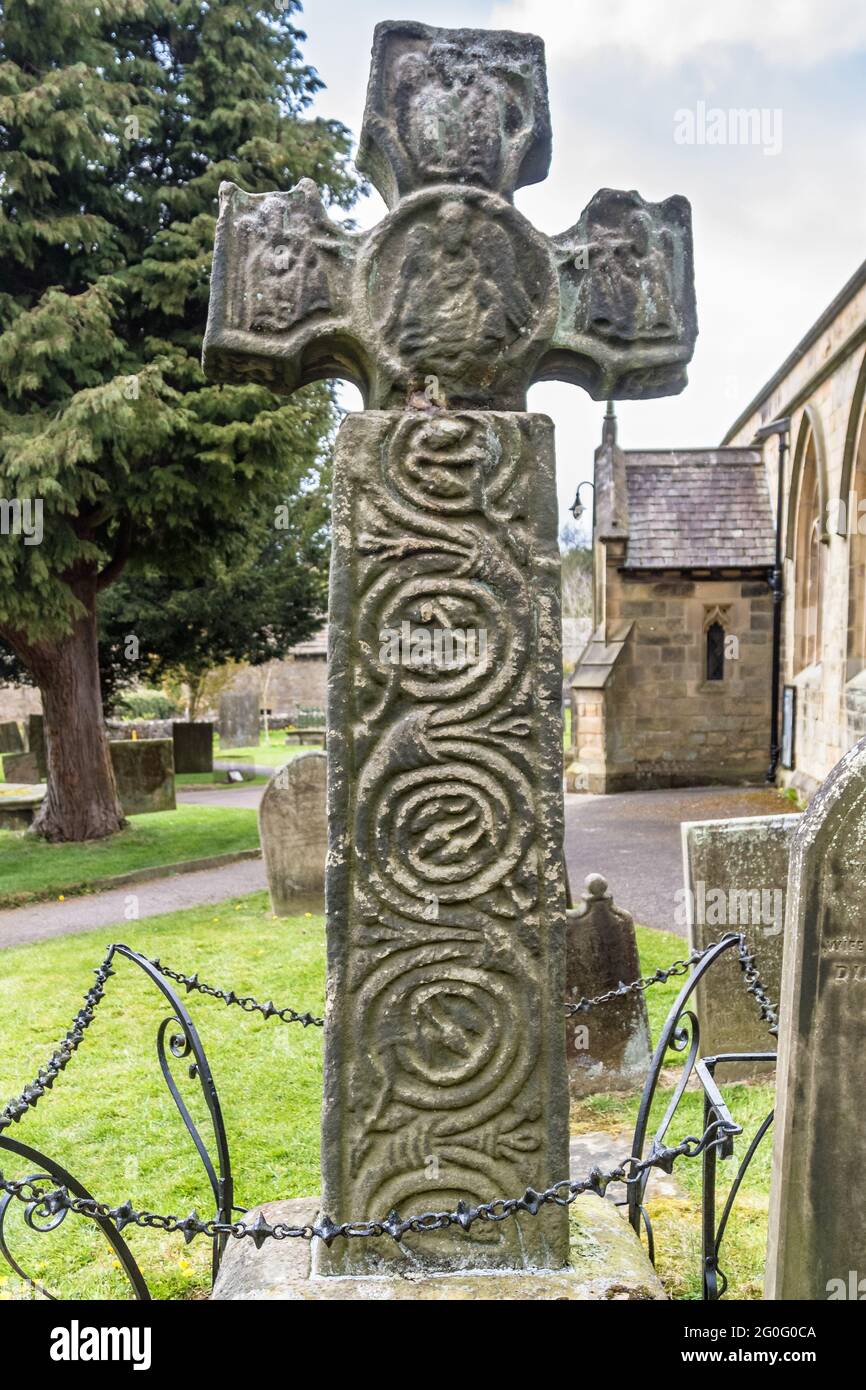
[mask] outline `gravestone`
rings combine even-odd
[[[742,931],[755,954],[755,963],[772,1001],[778,1002],[781,985],[786,889],[791,843],[800,818],[795,814],[683,823],[684,901],[690,948],[700,950],[729,931]],[[752,998],[744,990],[742,971],[734,953],[726,953],[695,990],[693,1006],[699,1020],[702,1055],[776,1050]],[[724,1080],[769,1075],[764,1064],[726,1064],[720,1074]]]
[[[174,773],[213,773],[213,736],[214,730],[212,722],[189,722],[173,721],[171,727],[174,757]]]
[[[16,753],[24,751],[24,745],[20,725],[15,721],[7,721],[0,724],[0,754]]]
[[[435,1209],[544,1186],[567,1174],[568,1102],[563,1018],[565,914],[562,855],[561,626],[553,424],[524,410],[531,381],[555,377],[583,385],[595,398],[658,396],[682,390],[696,334],[689,206],[681,197],[648,204],[638,194],[603,190],[561,237],[542,236],[512,204],[513,191],[547,176],[551,139],[542,41],[533,36],[392,22],[377,25],[358,163],[384,197],[389,212],[372,232],[353,233],[330,220],[316,186],[307,178],[287,193],[252,194],[222,185],[203,366],[211,380],[257,381],[285,393],[328,375],[350,378],[364,390],[366,410],[343,420],[335,449],[329,632],[327,933],[328,964],[323,1121],[323,1211],[335,1222]],[[315,1270],[325,1276],[565,1268],[569,1255],[567,1211],[545,1206],[539,1214],[419,1236],[315,1243]],[[458,631],[478,638],[452,663],[434,655]],[[419,660],[401,657],[405,624]]]
[[[44,782],[44,774],[41,775],[36,753],[26,752],[4,754],[3,759],[4,778],[6,782],[34,785]]]
[[[866,1044],[866,743],[864,738],[838,763],[801,818],[793,841],[788,886],[785,951],[780,1009],[779,1049],[765,1298],[781,1300],[819,1300],[851,1297],[850,1282],[854,1275],[854,1298],[864,1295],[866,1272],[866,1137],[863,1124],[863,1066]]]
[[[176,809],[172,739],[109,741],[109,749],[116,782],[117,793],[124,815],[136,815]]]
[[[326,788],[328,759],[324,753],[310,752],[296,757],[273,774],[265,790],[259,809],[260,840],[267,874],[272,910],[276,916],[290,916],[297,911],[297,897],[324,894],[327,844]]]
[[[219,729],[221,749],[258,746],[260,725],[259,708],[260,701],[258,692],[228,692],[222,695],[219,702]]]
[[[44,716],[40,714],[31,714],[28,718],[28,749],[35,757],[40,781],[44,781],[47,776],[47,763],[46,744],[44,726]]]
[[[653,1056],[644,993],[635,992],[567,1018],[566,1039],[570,1093],[575,1099],[595,1093],[642,1089]],[[615,907],[605,878],[593,873],[586,878],[581,906],[567,913],[566,976],[566,1002],[574,1003],[603,994],[639,977],[641,973],[633,917]]]

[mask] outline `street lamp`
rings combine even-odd
[[[762,442],[773,436],[777,436],[779,441],[774,565],[771,574],[769,584],[773,597],[770,758],[766,779],[767,784],[774,784],[780,755],[779,730],[779,699],[782,607],[784,592],[782,554],[782,516],[784,501],[785,462],[788,451],[791,421],[790,417],[782,417],[760,427],[755,435],[755,442]]]
[[[585,505],[580,501],[580,494],[583,487],[590,487],[593,491],[593,506],[594,500],[595,487],[593,482],[586,480],[578,485],[574,501],[570,509],[572,515],[575,521],[579,522],[585,513],[586,509]]]

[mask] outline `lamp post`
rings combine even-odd
[[[763,443],[768,437],[777,436],[779,441],[778,452],[777,496],[774,564],[769,582],[773,598],[770,757],[766,778],[767,784],[775,784],[780,752],[779,731],[779,699],[782,607],[784,594],[782,550],[782,518],[784,499],[785,465],[789,444],[791,417],[782,417],[763,426],[756,432],[755,441]]]
[[[595,486],[593,482],[586,480],[578,485],[574,501],[571,506],[570,510],[572,515],[576,522],[580,521],[586,510],[585,504],[581,503],[580,496],[581,490],[585,487],[590,487],[593,491],[593,530],[594,528],[594,518]]]

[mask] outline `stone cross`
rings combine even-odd
[[[866,1054],[866,930],[863,907],[866,896],[866,738],[841,759],[804,814],[793,839],[787,894],[777,1076],[777,1088],[765,1298],[777,1300],[863,1300],[866,1295],[866,1188],[863,1177],[866,1150],[863,1122],[863,1059]]]
[[[562,837],[561,633],[553,429],[548,418],[524,413],[527,386],[546,377],[576,382],[597,398],[657,396],[681,391],[696,335],[689,205],[680,196],[652,205],[633,192],[601,191],[562,236],[546,238],[513,206],[514,191],[547,175],[551,138],[542,41],[534,36],[390,22],[377,26],[358,162],[387,202],[389,214],[370,232],[352,234],[331,221],[310,179],[286,193],[251,194],[223,185],[203,365],[213,380],[259,382],[286,393],[324,376],[347,378],[361,387],[367,409],[343,421],[336,446],[329,632],[328,758],[329,762],[328,960],[322,1209],[335,1221],[439,1210],[542,1187],[568,1174]],[[567,1211],[553,1205],[540,1214],[417,1238],[317,1242],[318,1271],[323,1274],[506,1267],[557,1268],[568,1260]]]

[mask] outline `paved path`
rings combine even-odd
[[[176,796],[178,804],[194,804],[206,806],[218,806],[257,809],[265,789],[263,785],[241,784],[226,784],[202,789],[191,787],[177,789]]]
[[[565,848],[572,892],[577,902],[587,873],[601,873],[607,878],[616,904],[633,914],[637,923],[686,935],[686,928],[674,918],[682,899],[675,896],[683,887],[680,823],[686,821],[784,813],[786,805],[775,791],[759,788],[710,788],[633,792],[604,796],[567,794]]]
[[[173,875],[96,894],[69,898],[63,902],[54,901],[0,912],[0,946],[7,947],[105,927],[124,927],[131,906],[136,905],[138,917],[148,917],[204,904],[216,903],[232,897],[267,888],[264,864],[260,859],[240,861],[220,868]]]
[[[683,885],[680,830],[681,821],[776,813],[786,809],[777,794],[763,789],[702,788],[685,790],[626,793],[608,796],[567,795],[565,845],[572,891],[577,899],[587,873],[600,872],[608,879],[616,903],[632,913],[639,923],[685,935],[685,927],[676,922],[677,892]],[[103,927],[123,925],[134,896],[140,918],[220,901],[267,887],[262,860],[248,860],[219,868],[162,878],[97,894],[0,912],[0,946],[10,946]],[[192,804],[257,807],[265,788],[246,785],[203,791],[188,789],[179,793],[178,801]]]

